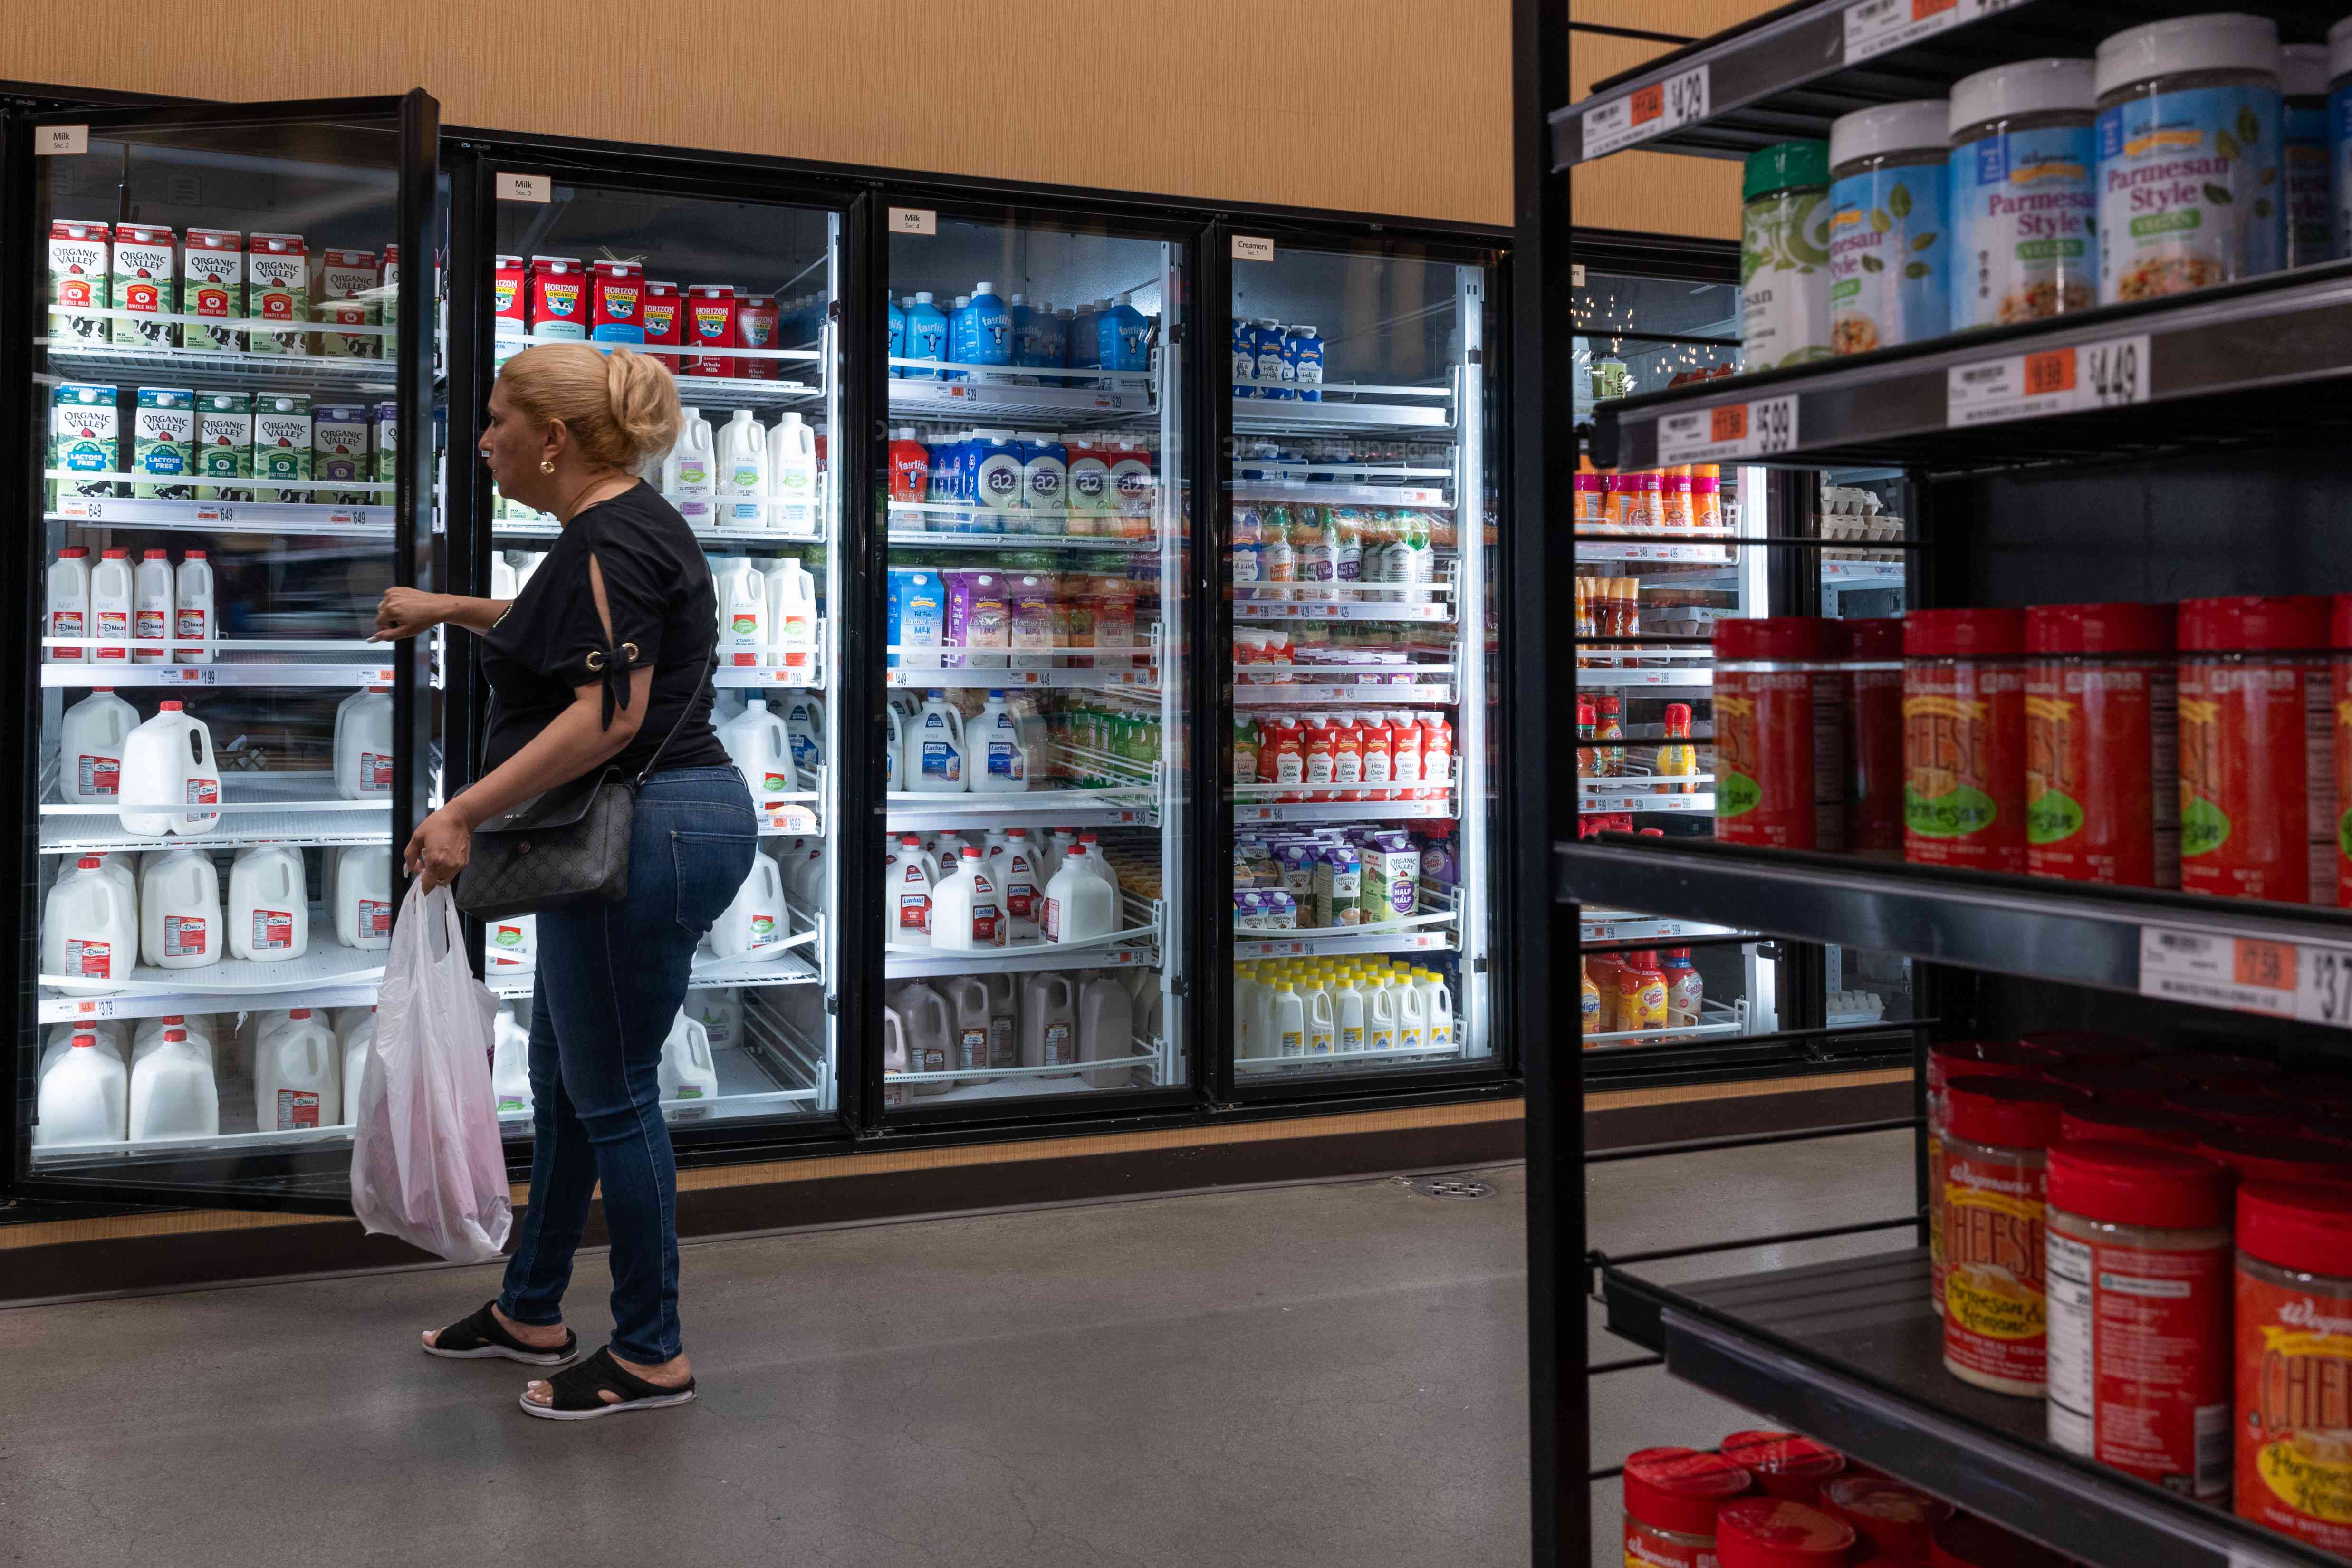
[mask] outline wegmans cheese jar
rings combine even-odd
[[[2235,1299],[2235,1510],[2241,1516],[2339,1555],[2352,1556],[2352,1189],[2254,1183],[2238,1192]]]

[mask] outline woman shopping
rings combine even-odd
[[[407,867],[429,889],[454,881],[467,864],[475,830],[536,795],[609,768],[637,783],[624,898],[541,910],[529,1052],[535,1140],[529,1203],[498,1300],[423,1340],[429,1354],[562,1366],[578,1353],[561,1309],[593,1193],[600,1181],[611,1246],[613,1338],[596,1355],[525,1387],[522,1410],[548,1419],[581,1419],[691,1401],[696,1386],[679,1338],[674,1161],[657,1087],[663,1044],[684,1001],[694,948],[750,871],[757,839],[751,798],[709,723],[716,628],[713,577],[688,524],[637,472],[673,443],[682,418],[672,375],[648,357],[571,344],[541,344],[516,355],[498,376],[479,447],[502,494],[557,517],[563,531],[541,567],[512,602],[391,589],[379,605],[377,639],[410,637],[445,622],[477,634],[492,696],[480,779],[419,826],[404,850]]]

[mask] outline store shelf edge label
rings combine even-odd
[[[551,204],[551,179],[548,176],[499,171],[495,176],[495,192],[497,200],[543,205]]]
[[[37,156],[83,155],[88,153],[89,125],[81,124],[37,126],[34,131],[34,152]]]
[[[1783,454],[1796,447],[1798,438],[1798,397],[1795,394],[1662,416],[1657,422],[1657,463],[1660,467]]]
[[[1580,120],[1581,159],[1590,160],[1652,138],[1708,116],[1710,94],[1709,66],[1701,64],[1585,111]]]
[[[1275,256],[1275,245],[1272,237],[1234,235],[1231,238],[1231,259],[1271,262]]]
[[[2308,942],[2225,937],[2182,927],[2142,926],[2139,989],[2143,994],[2279,1016],[2328,1027],[2352,1027],[2352,943]]]
[[[2015,0],[1857,0],[1843,9],[1844,64],[1853,64],[2008,8]]]
[[[922,236],[935,236],[938,229],[935,209],[890,207],[887,212],[888,230],[893,235]]]
[[[2145,403],[2148,397],[2149,336],[2145,333],[1951,366],[1947,371],[1947,427],[1952,428]]]

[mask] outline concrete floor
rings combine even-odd
[[[495,1291],[496,1270],[439,1268],[0,1311],[0,1519],[12,1568],[168,1561],[175,1568],[483,1562],[583,1568],[614,1563],[1076,1568],[1182,1563],[1192,1568],[1521,1567],[1527,1561],[1522,1173],[1481,1172],[1501,1190],[1489,1201],[1435,1201],[1391,1181],[1356,1181],[705,1243],[683,1253],[688,1343],[705,1393],[696,1405],[580,1425],[533,1421],[513,1408],[526,1370],[503,1362],[444,1363],[417,1352],[415,1332],[461,1314]],[[1908,1206],[1905,1142],[1893,1135],[1594,1168],[1593,1242],[1627,1250],[1874,1217]],[[1652,1442],[1708,1443],[1746,1418],[1652,1369],[1595,1380],[1595,1465]],[[572,1321],[592,1348],[607,1327],[602,1257],[584,1254]],[[1682,1266],[1682,1277],[1740,1272],[1772,1260],[1748,1251]],[[1614,1544],[1615,1486],[1596,1487],[1596,1542]],[[1868,1239],[1786,1249],[1788,1262],[1871,1249]],[[1595,1328],[1595,1360],[1631,1353]]]

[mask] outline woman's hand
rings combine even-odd
[[[377,611],[377,630],[367,639],[373,643],[408,638],[423,633],[450,618],[452,605],[451,597],[397,585],[385,591]]]
[[[406,871],[413,877],[421,877],[426,893],[454,881],[469,859],[472,826],[456,802],[430,815],[415,830],[403,853]]]

